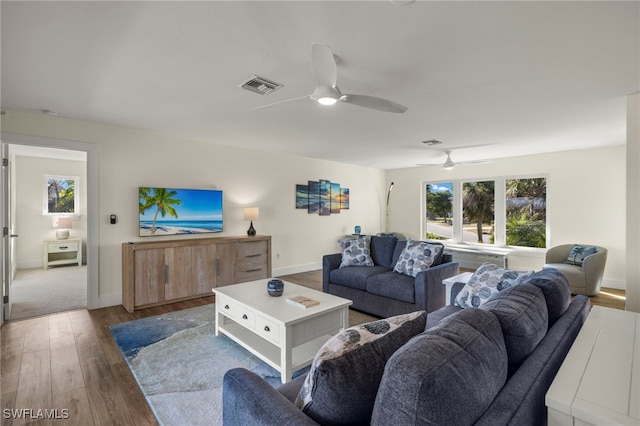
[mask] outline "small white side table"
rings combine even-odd
[[[472,272],[464,272],[457,275],[447,278],[442,281],[442,284],[446,286],[445,305],[450,305],[451,291],[452,287],[455,283],[460,282],[466,284],[469,280],[473,274]]]
[[[43,266],[45,270],[54,265],[73,264],[77,263],[79,267],[82,266],[82,238],[67,238],[69,239],[57,240],[45,240],[43,246]]]

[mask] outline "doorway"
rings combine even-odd
[[[2,319],[16,319],[11,313],[12,305],[21,294],[13,285],[13,278],[19,284],[21,279],[26,278],[36,287],[50,279],[41,274],[54,271],[57,276],[73,272],[75,277],[69,276],[62,281],[81,280],[84,292],[79,291],[86,301],[79,304],[91,309],[99,306],[98,295],[98,257],[97,253],[98,239],[98,221],[96,216],[98,211],[98,175],[97,171],[98,157],[98,150],[96,145],[79,142],[17,135],[2,133],[2,142],[22,158],[32,157],[41,158],[40,162],[46,162],[52,158],[61,162],[60,155],[76,154],[75,161],[81,164],[84,188],[80,193],[84,197],[83,206],[75,219],[71,231],[71,236],[82,240],[83,266],[62,265],[44,269],[45,242],[47,238],[56,241],[55,230],[51,228],[51,217],[42,214],[42,208],[36,208],[39,222],[34,219],[26,220],[22,215],[17,201],[20,197],[13,193],[7,198],[11,217],[18,217],[18,222],[25,219],[28,225],[17,228],[8,223],[12,230],[22,229],[29,238],[27,246],[31,245],[25,256],[16,256],[11,249],[11,244],[3,244],[4,269],[10,268],[10,271],[3,271],[4,282],[3,287],[4,302],[2,306]],[[53,306],[53,299],[43,292],[33,298],[43,300]],[[62,310],[79,308],[77,299],[65,308],[62,303]],[[38,156],[24,154],[25,151],[42,151],[48,154]],[[20,182],[10,183],[14,193],[20,186]],[[28,229],[39,228],[41,233],[34,236]],[[43,193],[30,198],[36,198],[38,202],[43,203]],[[25,277],[20,274],[22,270],[34,272]],[[12,170],[11,178],[18,181],[17,174]],[[15,240],[24,239],[19,233],[9,232],[18,236]],[[60,278],[49,274],[53,281]],[[42,174],[38,178],[43,185]],[[37,316],[47,312],[38,311]],[[16,158],[10,153],[9,158]],[[14,245],[21,246],[21,241]]]
[[[82,254],[86,236],[86,152],[53,148],[9,144],[11,209],[13,232],[17,236],[13,241],[15,268],[12,283],[13,294],[11,311],[9,319],[14,320],[87,307],[87,273]],[[60,224],[65,229],[53,229]]]

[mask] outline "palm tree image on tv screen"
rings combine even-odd
[[[546,248],[546,178],[521,178],[480,181],[430,183],[426,185],[426,239],[460,241],[470,243],[495,244],[495,232],[497,227],[506,231],[506,246]],[[496,223],[495,217],[496,201],[495,190],[497,184],[504,185],[504,223]],[[461,235],[455,235],[453,205],[455,200],[462,204],[462,220]],[[460,194],[456,194],[455,188],[461,188]]]
[[[223,232],[223,195],[222,190],[165,188],[139,187],[139,236],[148,236]]]

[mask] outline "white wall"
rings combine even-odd
[[[246,206],[260,206],[260,219],[253,223],[258,233],[272,235],[272,242],[274,275],[320,268],[322,255],[338,251],[337,239],[346,233],[351,233],[355,225],[361,225],[364,233],[378,233],[383,223],[382,211],[386,192],[385,171],[331,162],[205,143],[140,130],[11,111],[2,117],[2,130],[7,133],[90,143],[99,145],[99,276],[99,295],[105,306],[118,299],[121,293],[121,243],[138,240],[138,199],[137,190],[139,186],[163,186],[187,188],[216,188],[224,190],[224,233],[214,235],[245,235],[248,224],[243,220],[242,209]],[[295,208],[295,185],[318,179],[328,179],[350,189],[350,209],[334,215],[320,217]],[[117,225],[109,225],[109,214],[119,215]]]
[[[73,227],[70,232],[72,238],[81,238],[86,241],[86,162],[56,159],[52,159],[24,156],[18,155],[13,160],[15,207],[15,214],[13,218],[14,232],[20,236],[15,241],[14,254],[18,269],[42,267],[43,263],[43,239],[55,239],[55,231],[51,226],[51,219],[43,215],[43,188],[45,175],[54,175],[75,176],[79,177],[78,190],[80,213],[79,219],[72,222]]]
[[[395,182],[390,204],[392,230],[404,233],[414,238],[421,238],[421,181],[441,181],[449,179],[468,179],[535,174],[548,174],[547,198],[550,226],[550,246],[568,243],[583,243],[604,246],[609,250],[603,285],[616,288],[624,288],[626,263],[626,166],[625,145],[610,148],[572,151],[503,159],[486,164],[459,166],[449,171],[436,166],[392,170],[387,172],[387,182]],[[540,269],[544,263],[543,253],[539,251],[528,256],[509,256],[510,269]]]

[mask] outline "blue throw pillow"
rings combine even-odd
[[[340,268],[352,266],[375,266],[371,257],[370,244],[371,236],[362,236],[354,239],[338,240],[342,251],[342,254]]]
[[[304,412],[320,424],[343,424],[360,425],[369,424],[379,385],[388,359],[401,347],[413,337],[424,331],[427,316],[425,311],[417,311],[412,313],[395,316],[346,329],[326,342],[316,355],[295,403]]]
[[[407,239],[406,245],[401,254],[394,268],[394,272],[416,277],[418,273],[429,269],[432,265],[437,264],[443,253],[443,246],[438,244],[434,244],[426,242]]]
[[[471,277],[468,282],[457,295],[454,301],[454,305],[463,308],[477,308],[489,300],[497,293],[505,289],[522,283],[533,274],[533,271],[515,271],[501,268],[494,264],[490,263],[483,263],[474,273]]]
[[[582,266],[584,259],[588,256],[597,252],[596,248],[592,246],[590,247],[582,245],[574,245],[574,246],[565,263],[578,266]]]

